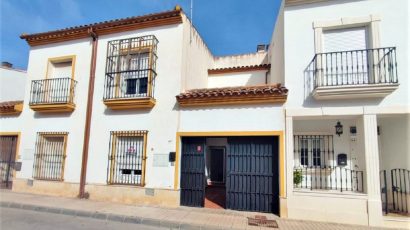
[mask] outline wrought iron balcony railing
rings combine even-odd
[[[145,98],[149,97],[153,98],[154,94],[155,84],[155,79],[156,73],[151,69],[141,69],[143,70],[122,71],[111,74],[107,74],[105,79],[104,96],[103,100],[120,99]]]
[[[107,56],[105,80],[104,95],[103,99],[105,104],[112,109],[123,109],[143,107],[152,107],[155,103],[154,95],[156,72],[157,49],[158,39],[153,35],[144,36],[117,40],[109,41],[107,47]]]
[[[51,78],[53,79],[33,80],[31,86],[30,101],[30,105],[47,104],[74,104],[74,97],[75,87],[78,82],[70,78]]]
[[[387,47],[383,48],[357,50],[323,53],[316,54],[307,69],[307,72],[312,73],[313,77],[313,88],[332,86],[347,86],[360,85],[383,84],[398,84],[396,52],[396,47]]]

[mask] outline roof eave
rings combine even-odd
[[[170,11],[154,14],[108,21],[75,27],[72,27],[65,29],[33,34],[22,34],[19,38],[25,39],[30,46],[35,46],[80,39],[90,37],[90,30],[97,35],[103,35],[116,33],[147,28],[169,25],[182,23],[182,17],[181,12],[183,12],[179,9]]]

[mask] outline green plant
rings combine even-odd
[[[301,171],[294,171],[293,174],[293,181],[294,185],[298,185],[302,182],[303,176]]]

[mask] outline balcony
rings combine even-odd
[[[31,86],[30,100],[29,105],[32,110],[39,112],[72,112],[75,108],[74,97],[75,87],[77,82],[71,78],[52,78],[54,79],[33,80]]]
[[[118,73],[114,76],[106,75],[105,83],[104,98],[104,104],[108,107],[115,110],[125,109],[148,108],[152,108],[155,104],[155,99],[153,98],[155,77],[156,73],[151,70],[138,70],[136,71],[127,71]]]
[[[370,98],[379,97],[386,97],[399,87],[398,81],[396,55],[396,47],[383,48],[321,53],[316,54],[311,62],[305,71],[308,75],[310,79],[308,83],[311,89],[313,88],[312,94],[314,98],[318,100],[335,99]]]
[[[148,108],[152,108],[155,104],[154,93],[156,73],[156,49],[158,41],[152,34],[148,36],[138,37],[126,39],[116,40],[108,42],[108,52],[106,66],[106,71],[103,102],[107,107],[114,110]]]

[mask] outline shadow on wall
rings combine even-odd
[[[126,115],[132,115],[147,114],[151,112],[152,110],[152,108],[137,108],[133,109],[119,110],[114,110],[107,108],[105,108],[104,111],[104,115],[109,115],[107,116],[113,115],[111,116]]]
[[[242,104],[236,105],[238,104],[231,105],[227,104],[227,105],[201,106],[196,106],[182,107],[176,108],[182,111],[206,111],[232,109],[238,109],[242,110],[255,109],[274,108],[282,108],[284,104],[260,104],[256,105],[250,104]]]
[[[34,112],[33,118],[34,117],[35,119],[52,118],[66,118],[71,117],[72,113],[73,112],[69,112],[53,113],[46,113],[38,112]]]

